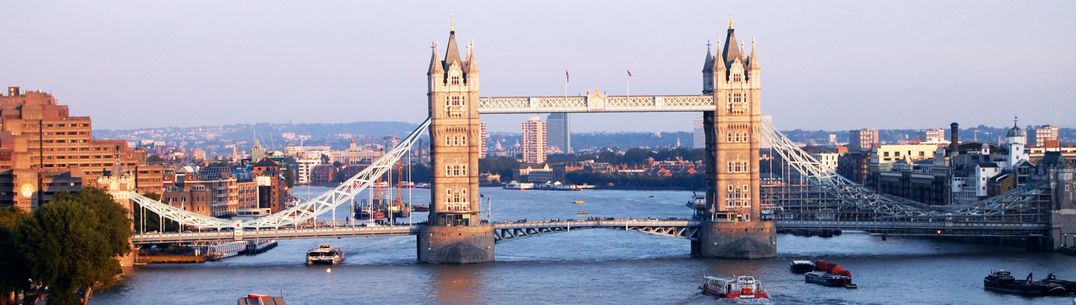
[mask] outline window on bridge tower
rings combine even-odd
[[[739,82],[743,81],[743,75],[739,73],[734,73],[732,77],[732,81],[735,82]]]
[[[450,84],[453,85],[459,85],[460,83],[460,77],[458,76],[452,76],[450,79]]]
[[[459,118],[463,117],[465,106],[465,101],[463,97],[457,96],[452,96],[450,97],[446,97],[445,110],[446,116],[453,118]]]

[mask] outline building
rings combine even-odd
[[[147,165],[147,154],[141,150],[129,149],[126,140],[93,140],[91,118],[87,116],[70,116],[68,105],[61,105],[50,93],[39,91],[22,92],[19,87],[9,87],[6,95],[0,95],[0,206],[14,206],[28,211],[47,201],[58,191],[76,191],[83,186],[95,186],[100,176],[117,166],[140,175],[136,179],[139,192],[162,192],[163,175],[163,167]]]
[[[258,208],[270,208],[274,213],[284,209],[286,206],[286,202],[290,194],[285,179],[281,173],[279,165],[266,157],[252,165],[252,172],[254,176],[254,180],[258,188]]]
[[[692,147],[698,149],[705,148],[705,131],[703,122],[703,118],[697,118],[693,120],[693,143]]]
[[[872,155],[871,160],[871,171],[876,173],[882,170],[888,170],[891,165],[895,162],[903,160],[907,163],[913,163],[917,161],[935,158],[934,157],[939,146],[932,144],[912,144],[900,145],[889,144],[885,145],[880,145],[870,151]]]
[[[315,152],[305,152],[300,154],[298,158],[295,159],[298,166],[296,179],[296,183],[303,185],[311,184],[311,174],[313,169],[317,166],[323,164],[322,154]]]
[[[480,154],[479,158],[482,159],[486,158],[488,150],[488,143],[490,138],[489,135],[486,122],[480,122],[480,141],[481,139],[480,148]],[[421,148],[421,145],[417,146]]]
[[[310,174],[310,179],[309,184],[313,185],[317,185],[328,186],[333,185],[335,182],[336,167],[331,164],[321,164],[312,168]]]
[[[1054,148],[1059,148],[1060,146],[1059,130],[1058,126],[1052,125],[1044,125],[1035,129],[1034,133],[1035,147]]]
[[[523,140],[522,149],[522,163],[545,163],[547,152],[547,127],[545,122],[536,117],[530,119],[522,123],[522,136]]]
[[[849,149],[853,151],[868,151],[879,146],[880,144],[879,131],[875,128],[867,128],[865,129],[853,130],[849,131],[848,144]]]
[[[923,143],[930,144],[948,144],[945,138],[945,129],[941,128],[935,128],[931,129],[927,129],[923,130],[921,138]]]
[[[548,115],[547,119],[548,135],[547,133],[548,153],[569,153],[573,152],[571,145],[570,122],[570,118],[568,113],[553,113]]]
[[[839,153],[829,153],[823,152],[821,153],[812,153],[811,156],[816,159],[823,168],[828,170],[832,172],[836,172],[838,168],[838,163]]]

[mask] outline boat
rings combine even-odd
[[[1053,279],[1053,283],[1048,280],[1038,281],[1033,281],[1033,274],[1030,273],[1025,280],[1018,281],[1012,276],[1011,272],[1004,270],[994,270],[989,275],[984,278],[984,289],[988,291],[1010,294],[1033,296],[1056,295],[1066,295],[1068,291],[1063,283],[1058,283],[1052,274],[1047,277]]]
[[[508,183],[503,187],[504,189],[517,190],[522,190],[533,189],[534,187],[534,183],[521,183],[517,181],[513,180]]]
[[[790,264],[790,271],[797,274],[803,274],[808,272],[815,271],[815,264],[808,260],[793,260]]]
[[[574,204],[585,204],[585,201],[580,199],[578,199],[573,201]]]
[[[589,214],[589,212],[585,210],[582,210],[577,212],[578,215],[585,215]]]
[[[282,296],[278,297],[274,297],[269,295],[263,294],[249,294],[245,297],[239,298],[237,301],[237,305],[287,305],[284,299]]]
[[[812,283],[830,287],[842,287],[850,289],[858,288],[856,284],[852,283],[852,273],[840,266],[834,263],[827,262],[823,260],[819,260],[814,265],[816,270],[804,273],[805,283]]]
[[[836,287],[855,288],[855,284],[851,284],[851,278],[843,275],[839,275],[821,271],[813,271],[805,273],[805,282],[817,284],[830,287]]]
[[[413,205],[411,209],[415,212],[428,212],[430,209],[428,205]]]
[[[702,285],[698,287],[704,294],[713,296],[716,298],[741,299],[761,299],[768,298],[768,295],[762,286],[761,282],[757,280],[752,276],[740,276],[733,278],[724,278],[712,276],[704,276]]]
[[[329,244],[321,244],[321,245],[308,251],[307,254],[307,265],[322,264],[338,264],[344,260],[344,252],[342,248],[334,247]]]

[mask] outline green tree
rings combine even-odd
[[[0,208],[0,304],[8,304],[8,298],[12,293],[29,288],[27,279],[30,278],[30,272],[25,255],[20,250],[18,242],[18,233],[17,228],[20,222],[24,221],[29,217],[27,213],[24,213],[14,208]]]
[[[30,258],[28,265],[32,278],[50,287],[48,298],[49,304],[80,304],[79,291],[85,292],[83,303],[87,302],[94,285],[110,281],[120,270],[116,257],[129,252],[130,224],[122,207],[112,201],[109,195],[98,189],[88,188],[76,194],[61,193],[57,195],[46,205],[35,211],[32,217],[20,223],[18,243],[25,256]]]

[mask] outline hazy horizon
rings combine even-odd
[[[1007,126],[1019,115],[1020,126],[1050,124],[1076,128],[1071,117],[1076,109],[1076,17],[1076,2],[1056,1],[1021,3],[982,1],[880,3],[848,1],[770,3],[748,2],[603,2],[550,1],[533,3],[471,2],[321,2],[317,3],[251,2],[16,2],[8,4],[0,33],[10,44],[0,50],[0,85],[52,92],[77,115],[92,115],[96,129],[126,129],[241,124],[266,122],[339,123],[362,121],[420,122],[426,115],[426,72],[432,40],[446,41],[449,15],[454,12],[459,39],[475,42],[482,73],[482,96],[563,95],[564,68],[571,71],[570,95],[598,87],[610,94],[624,94],[627,68],[633,72],[631,94],[699,94],[706,41],[723,41],[730,11],[735,13],[736,35],[749,49],[751,37],[757,37],[763,72],[763,114],[773,116],[778,129],[944,128],[954,120],[965,126]],[[652,114],[574,114],[573,129],[577,132],[690,131],[694,113],[660,113]],[[486,115],[492,132],[515,131],[528,115]]]

